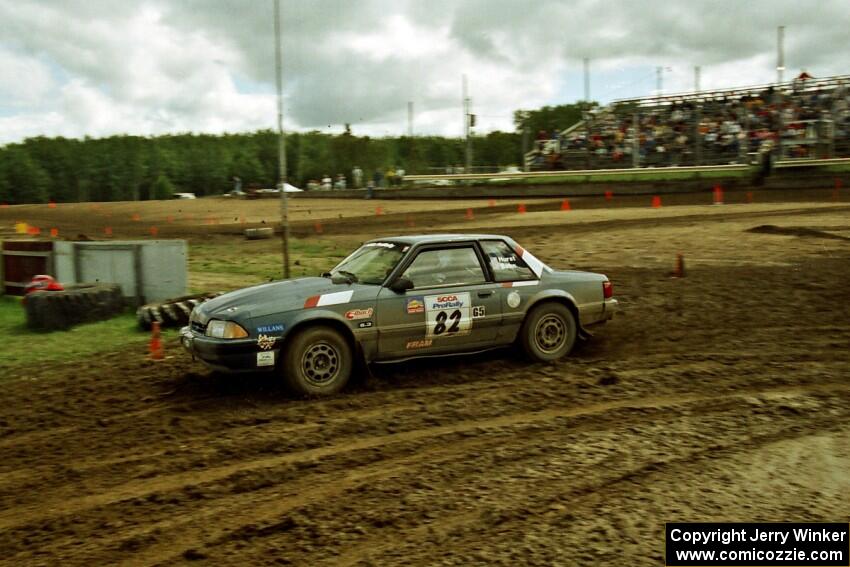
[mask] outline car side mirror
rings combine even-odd
[[[396,279],[390,284],[389,288],[396,293],[403,293],[409,289],[413,289],[414,285],[412,281],[408,277],[401,276]]]

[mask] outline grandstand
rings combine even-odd
[[[843,157],[850,157],[850,75],[815,79],[803,72],[799,77],[786,83],[723,90],[694,92],[620,100],[587,113],[582,121],[563,130],[558,138],[538,141],[525,158],[528,170],[573,170],[735,164],[751,163],[760,152],[768,152],[780,160]]]

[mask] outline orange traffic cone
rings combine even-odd
[[[155,226],[151,226],[149,229],[150,234],[151,236],[156,237],[158,234],[158,228]]]
[[[570,211],[571,207],[570,203],[568,199],[563,199],[560,209],[562,211]]]
[[[613,191],[607,190],[606,190],[604,194],[605,200],[610,202],[613,198]]]
[[[684,258],[682,253],[677,253],[676,258],[676,262],[673,274],[673,278],[674,277],[680,278],[685,276]]]
[[[159,322],[154,321],[151,328],[152,332],[149,348],[150,358],[153,360],[162,360],[164,357],[164,352],[160,334],[160,326]]]
[[[107,226],[107,227],[104,228],[104,232],[105,236],[110,237],[114,236],[113,235],[113,231],[112,228]]]
[[[753,203],[753,192],[747,192],[746,195],[746,202],[749,204]]]
[[[56,205],[55,201],[50,200],[48,204],[48,208],[55,209],[57,205]]]
[[[713,204],[718,205],[723,205],[723,189],[719,184],[714,186]]]
[[[467,208],[465,216],[466,221],[467,220],[474,220],[474,216],[473,209],[471,208]]]
[[[58,237],[59,232],[57,228],[51,228],[50,231],[50,235],[53,239],[54,238]]]
[[[323,233],[323,229],[322,225],[320,221],[316,221],[314,224],[314,229],[317,234],[321,234]]]
[[[518,206],[517,211],[518,214],[525,214],[526,212],[526,206],[524,203],[520,203]]]
[[[377,206],[375,210],[375,214],[376,216],[380,216],[384,214],[381,206]]]
[[[661,197],[656,195],[657,196],[653,196],[652,201],[652,208],[661,208],[662,206]]]
[[[494,199],[489,199],[488,202],[488,207],[495,207],[496,204]]]

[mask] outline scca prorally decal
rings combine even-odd
[[[345,318],[349,320],[365,319],[373,317],[373,308],[370,308],[364,309],[358,309],[350,310],[345,313]]]
[[[472,325],[470,293],[445,294],[425,296],[426,324],[426,336],[430,337],[443,336],[451,337],[469,334]]]
[[[312,296],[305,300],[304,308],[320,307],[340,304],[349,302],[354,292],[353,290],[348,290],[346,291],[336,292],[332,293]]]
[[[257,326],[257,332],[265,334],[279,332],[283,332],[286,327],[282,324],[270,324],[272,325]]]

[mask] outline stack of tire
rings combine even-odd
[[[190,312],[198,305],[221,294],[220,292],[195,295],[184,296],[144,305],[138,308],[136,315],[139,326],[144,330],[150,330],[153,322],[158,322],[161,328],[188,326]]]
[[[107,319],[123,312],[126,306],[119,284],[90,283],[68,286],[62,291],[37,291],[26,295],[25,307],[28,327],[32,329],[49,331],[66,329],[81,323]]]

